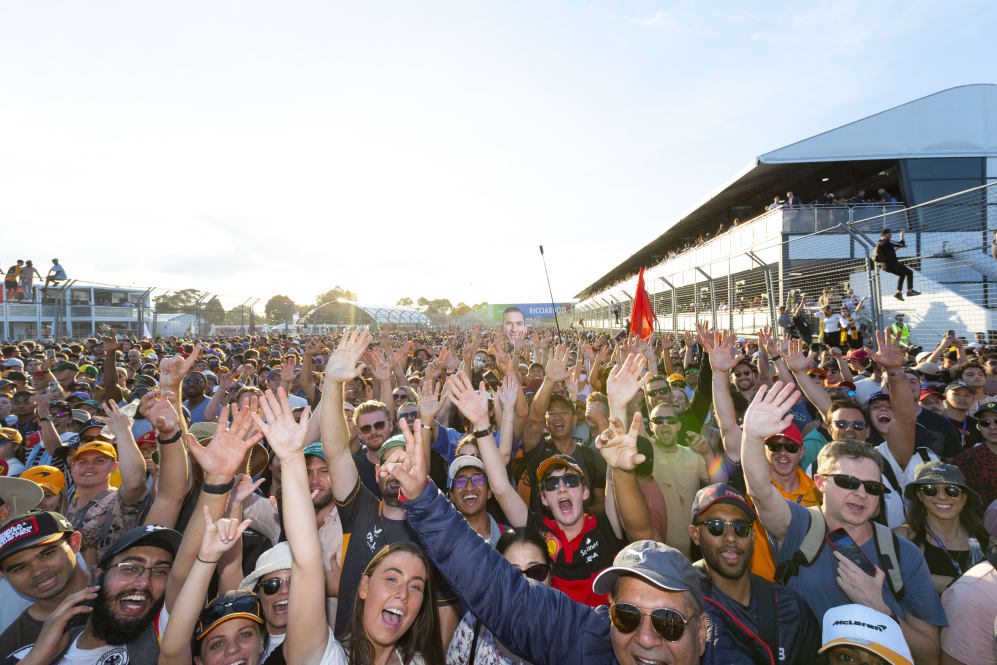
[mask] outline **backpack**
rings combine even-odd
[[[800,567],[811,565],[818,557],[824,545],[827,528],[820,506],[806,508],[810,514],[810,524],[799,548],[788,561],[779,564],[776,568],[774,578],[777,583],[786,585],[791,578],[798,574]],[[905,591],[900,569],[898,553],[899,549],[899,539],[887,526],[873,521],[874,537],[879,566],[886,573],[886,580],[893,595],[899,603],[902,599]]]

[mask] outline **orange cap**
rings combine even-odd
[[[72,457],[71,462],[74,463],[77,458],[81,455],[88,452],[99,452],[111,458],[116,461],[117,457],[116,449],[110,444],[104,441],[94,440],[80,446],[75,452]]]

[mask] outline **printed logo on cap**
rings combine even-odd
[[[37,535],[40,530],[36,518],[32,517],[14,523],[9,526],[0,533],[0,550],[8,544],[30,536]]]

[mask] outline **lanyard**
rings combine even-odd
[[[956,577],[960,577],[963,573],[961,566],[958,564],[949,552],[944,544],[926,525],[926,531],[930,534],[941,549],[949,559],[954,568],[956,569],[957,573]]]
[[[968,421],[968,412],[967,414],[967,418],[963,421],[960,434],[960,441],[962,446],[965,447],[965,437]],[[952,419],[946,413],[946,417],[952,424]]]

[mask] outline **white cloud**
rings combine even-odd
[[[627,20],[633,24],[643,26],[660,26],[665,25],[671,22],[667,13],[663,10],[659,10],[650,16],[645,18],[631,18]]]

